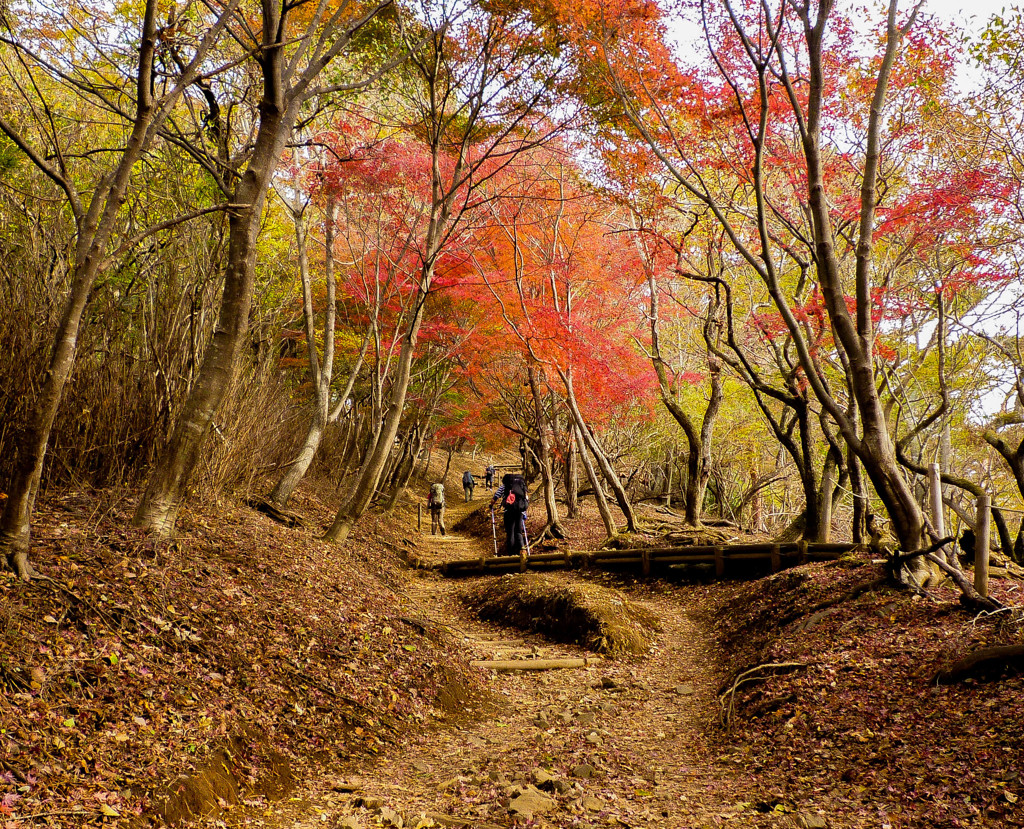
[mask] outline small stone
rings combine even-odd
[[[585,810],[593,812],[601,811],[604,807],[604,802],[593,796],[587,795],[582,798],[581,804]]]
[[[533,721],[533,724],[539,728],[546,729],[550,727],[550,721],[546,713],[540,711]]]
[[[592,731],[593,732],[588,733],[585,739],[590,744],[596,746],[601,745],[603,741],[601,737],[596,732]]]
[[[346,792],[354,792],[359,791],[362,787],[361,781],[357,778],[338,778],[331,785],[331,790],[335,792],[345,793]]]
[[[509,804],[509,811],[515,814],[521,815],[529,819],[536,815],[545,813],[554,810],[558,804],[553,798],[532,786],[528,786],[516,797]]]
[[[679,695],[686,696],[695,694],[695,690],[693,685],[689,683],[685,683],[678,685],[674,688],[674,692]]]
[[[570,724],[573,718],[571,713],[567,711],[560,712],[555,716],[564,724]]]
[[[799,813],[794,816],[794,825],[800,829],[827,829],[828,824],[827,819],[823,815],[808,813]]]
[[[422,773],[427,773],[430,769],[429,765],[423,761],[417,760],[412,763],[412,768],[417,772]]]
[[[595,714],[588,712],[580,712],[576,718],[578,723],[582,725],[591,725],[595,723],[596,719]]]
[[[604,702],[606,703],[602,703],[600,707],[602,712],[609,715],[617,713],[619,707],[612,703]]]
[[[507,777],[502,771],[493,769],[488,772],[488,779],[491,781],[501,785],[507,784],[509,782]]]
[[[471,736],[467,738],[467,743],[471,746],[477,748],[481,748],[487,745],[487,741],[485,739],[475,736]]]
[[[601,677],[599,681],[600,683],[599,687],[606,689],[612,689],[620,687],[618,682],[609,676],[606,675]]]
[[[361,796],[354,799],[354,805],[370,810],[379,810],[383,804],[383,799],[375,796]]]
[[[539,788],[552,788],[555,780],[555,776],[545,769],[537,767],[533,769],[530,776],[533,784]]]
[[[364,829],[363,824],[354,816],[346,816],[340,820],[340,822],[336,824],[337,829]]]
[[[553,785],[554,791],[559,794],[565,795],[573,790],[573,785],[567,780],[559,778],[554,780]]]
[[[573,776],[579,779],[589,779],[594,777],[596,770],[592,765],[584,763],[576,766],[572,771]]]

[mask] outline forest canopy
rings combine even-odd
[[[0,546],[9,569],[32,578],[32,516],[40,489],[69,486],[129,487],[138,492],[134,523],[148,533],[171,536],[183,501],[226,493],[263,500],[281,513],[304,476],[332,480],[338,499],[326,537],[341,544],[369,508],[392,506],[430,453],[473,447],[519,451],[529,478],[542,486],[547,534],[559,536],[582,491],[595,496],[611,543],[643,529],[633,505],[645,499],[675,500],[696,528],[713,518],[777,538],[888,540],[894,550],[922,551],[974,524],[976,499],[992,498],[995,549],[1024,561],[1024,413],[1021,93],[1024,15],[1013,9],[968,32],[908,1],[870,10],[829,2],[471,2],[144,1],[123,5],[9,3],[0,13],[0,290]],[[957,563],[942,551],[903,562],[917,584]],[[937,465],[947,524],[928,506],[930,465]]]

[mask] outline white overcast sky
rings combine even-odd
[[[1010,3],[1005,0],[925,0],[924,9],[931,13],[956,21],[970,24],[972,28],[980,28],[995,14],[1002,10],[1021,5],[1020,3]],[[911,3],[906,0],[902,0],[900,4],[901,8],[911,8]]]

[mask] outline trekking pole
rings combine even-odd
[[[528,558],[531,556],[531,552],[529,540],[526,527],[526,517],[524,512],[521,519],[522,523],[523,536],[526,547],[527,556]]]
[[[490,511],[492,522],[492,533],[494,544],[495,557],[498,557],[498,552],[496,536],[495,517],[494,513],[493,504]]]

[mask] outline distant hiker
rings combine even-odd
[[[495,470],[494,465],[488,465],[485,469],[485,488],[488,490],[492,489],[494,480]]]
[[[445,495],[443,483],[438,482],[431,484],[428,499],[428,505],[431,515],[431,535],[435,535],[439,528],[442,536],[446,536],[446,530],[444,524]]]
[[[496,504],[500,499],[503,509],[504,526],[506,535],[505,555],[520,555],[525,543],[525,526],[526,512],[529,506],[525,479],[522,475],[509,473],[503,476],[502,483],[492,496],[491,505],[492,513]]]
[[[472,500],[473,492],[475,485],[475,478],[469,470],[465,470],[463,477],[463,484],[465,497],[465,501],[468,503]]]

